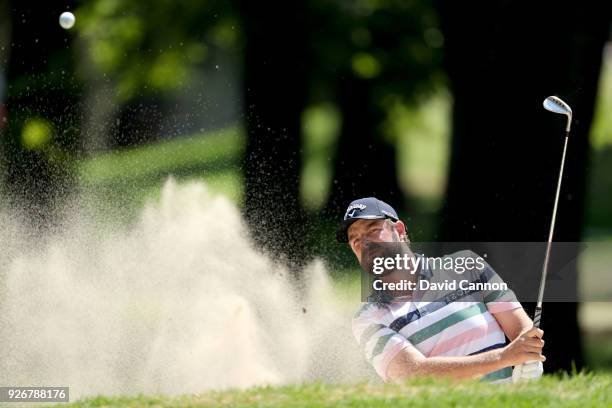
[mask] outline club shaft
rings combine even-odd
[[[565,159],[569,136],[569,131],[566,132],[563,151],[560,168],[557,185],[551,222],[543,267],[537,302],[536,311],[534,315],[534,325],[539,328],[544,293],[549,263],[550,255],[554,232],[557,211],[563,175]]]

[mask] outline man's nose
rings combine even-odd
[[[377,243],[381,242],[379,240],[374,237],[368,236],[369,235],[365,235],[363,236],[357,240],[356,244],[358,251],[371,250]]]
[[[362,246],[365,246],[369,244],[374,243],[381,242],[380,235],[380,233],[376,232],[377,233],[372,233],[366,234],[361,238],[362,242]]]

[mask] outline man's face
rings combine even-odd
[[[399,240],[400,236],[404,234],[404,224],[400,221],[393,223],[388,220],[381,219],[371,220],[362,219],[353,223],[348,230],[348,242],[357,259],[361,264],[362,251],[365,245],[369,242],[395,242]]]

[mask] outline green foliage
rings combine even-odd
[[[96,74],[112,81],[118,101],[126,101],[143,94],[176,90],[188,85],[193,72],[197,67],[210,62],[209,54],[216,49],[228,50],[238,46],[241,38],[236,15],[231,3],[214,1],[164,0],[143,1],[139,0],[94,0],[83,4],[76,12],[79,21],[76,27],[85,42],[87,54]]]
[[[376,57],[368,53],[363,52],[359,52],[354,54],[351,61],[352,65],[352,71],[359,77],[366,79],[372,79],[376,77],[380,74],[381,70],[381,64]]]
[[[518,385],[495,385],[487,383],[469,382],[454,383],[430,379],[421,379],[402,384],[372,384],[362,383],[350,385],[333,385],[322,383],[297,385],[256,387],[245,390],[212,391],[199,394],[170,397],[161,395],[151,396],[141,395],[134,397],[110,397],[100,396],[87,399],[68,405],[74,407],[112,407],[117,406],[140,407],[148,406],[167,407],[290,407],[411,407],[466,407],[471,406],[494,407],[529,407],[538,406],[589,407],[610,406],[612,402],[612,395],[609,391],[612,386],[612,376],[608,374],[591,375],[582,374],[563,377],[548,376],[537,382]]]
[[[32,150],[41,149],[49,143],[52,137],[53,131],[53,126],[49,121],[42,118],[29,118],[23,125],[21,133],[21,145],[27,150]]]
[[[311,35],[315,60],[319,62],[313,69],[317,80],[326,83],[336,80],[339,73],[371,81],[375,88],[374,100],[363,103],[377,103],[386,107],[397,97],[410,104],[417,101],[441,84],[443,76],[440,69],[443,39],[431,1],[425,0],[404,1],[400,0],[365,0],[343,1],[312,0],[311,4],[313,21],[316,21],[316,27]]]
[[[610,118],[610,113],[612,110],[612,56],[604,57],[602,62],[600,82],[595,113],[592,126],[591,135],[592,144],[596,149],[601,150],[605,147],[612,145],[612,121]],[[611,55],[608,51],[604,56]]]
[[[174,0],[93,0],[84,3],[76,11],[78,21],[75,29],[84,41],[86,53],[96,73],[113,82],[119,101],[129,100],[139,93],[174,90],[187,85],[195,67],[212,62],[211,55],[217,50],[241,50],[243,41],[238,14],[237,2]],[[437,27],[437,20],[430,1],[372,0],[343,1],[314,0],[309,2],[313,24],[310,36],[313,48],[309,54],[316,61],[310,72],[318,83],[322,83],[336,78],[338,72],[349,72],[361,78],[376,81],[381,95],[398,94],[413,101],[419,92],[425,92],[440,80],[439,69],[443,38]]]

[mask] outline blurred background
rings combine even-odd
[[[573,108],[574,118],[555,236],[558,241],[603,242],[598,254],[583,261],[574,272],[581,291],[597,290],[598,279],[612,280],[612,165],[612,53],[609,5],[524,1],[450,2],[421,0],[237,1],[98,0],[66,2],[4,1],[0,2],[0,172],[0,202],[36,234],[60,228],[75,200],[86,204],[100,222],[127,225],[136,218],[147,200],[156,199],[166,178],[201,180],[239,205],[256,245],[290,267],[298,280],[306,261],[323,257],[339,288],[358,297],[359,275],[348,247],[335,243],[334,231],[348,203],[357,197],[374,195],[396,207],[406,222],[412,241],[546,241],[565,126],[564,118],[543,111],[542,102],[547,95],[558,95]],[[612,368],[612,307],[604,303],[553,304],[545,312],[544,328],[551,341],[548,369]],[[76,25],[68,31],[59,27],[58,16],[67,9],[76,15]],[[605,273],[589,279],[591,264],[601,265]]]

